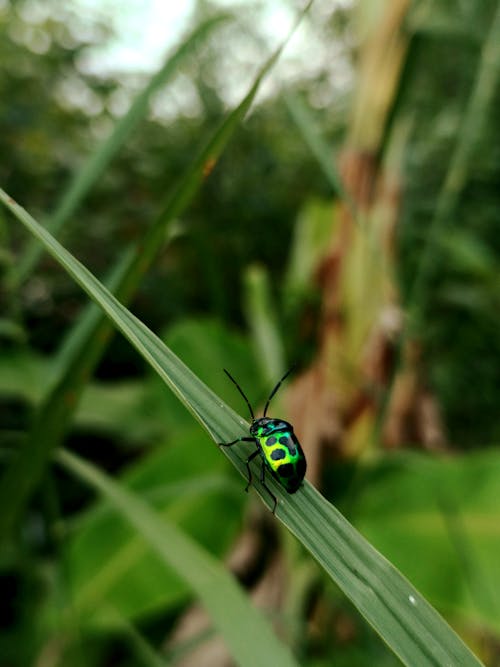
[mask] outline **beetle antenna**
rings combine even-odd
[[[224,371],[228,377],[233,383],[234,384],[245,401],[249,409],[251,415],[252,421],[255,421],[255,418],[253,410],[249,401],[239,384],[236,381],[226,369],[224,369]]]
[[[265,417],[271,400],[277,392],[282,383],[294,369],[295,367],[295,363],[285,374],[279,381],[274,388],[271,393],[266,403],[264,410],[263,416]]]

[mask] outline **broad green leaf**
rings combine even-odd
[[[24,350],[4,350],[0,356],[0,391],[5,397],[22,399],[31,403],[37,403],[43,394],[44,386],[47,377],[50,373],[50,363],[38,354]]]
[[[112,433],[125,433],[132,438],[150,440],[153,434],[162,434],[166,431],[165,417],[161,411],[162,405],[156,406],[158,392],[152,382],[147,383],[135,380],[112,382],[92,382],[87,385],[74,418],[75,423],[80,427]],[[6,352],[0,356],[0,393],[9,400],[18,400],[26,403],[29,408],[35,407],[42,400],[47,381],[52,371],[52,367],[49,361],[31,352],[15,350]]]
[[[439,607],[468,624],[491,628],[493,632],[500,632],[500,573],[497,556],[500,550],[500,504],[498,493],[500,482],[500,451],[495,449],[451,458],[437,459],[414,454],[399,455],[365,469],[364,483],[356,492],[352,502],[352,516],[356,524],[368,538],[406,572],[425,594]]]
[[[138,380],[115,381],[114,383],[95,381],[87,385],[77,410],[74,416],[74,422],[78,427],[103,433],[115,434],[125,436],[128,441],[137,441],[148,442],[164,433],[166,429],[164,417],[156,410],[152,409],[148,402],[151,391],[151,387],[143,381]]]
[[[118,510],[144,539],[168,568],[173,568],[189,585],[196,593],[211,617],[215,627],[224,639],[232,655],[239,665],[253,667],[260,665],[292,666],[297,664],[288,648],[277,639],[271,629],[271,624],[253,607],[244,593],[233,578],[218,561],[179,529],[175,523],[158,514],[136,495],[128,491],[89,463],[66,451],[60,451],[56,457],[64,466],[98,491]]]
[[[412,667],[476,666],[481,664],[443,619],[398,570],[368,543],[326,499],[307,482],[299,492],[289,496],[272,479],[267,482],[278,500],[276,515],[305,546],[403,662]],[[40,240],[48,251],[101,308],[210,434],[216,442],[223,442],[248,433],[248,424],[235,413],[190,371],[148,328],[113,297],[97,279],[23,209],[0,189],[0,198],[25,227]],[[244,477],[246,458],[253,447],[243,443],[236,447],[222,449]],[[257,465],[253,465],[254,486],[268,507],[271,501],[259,481]]]
[[[163,337],[164,342],[195,372],[198,377],[210,385],[219,395],[228,399],[231,404],[241,407],[241,399],[223,371],[224,367],[229,368],[235,377],[245,378],[245,384],[248,384],[248,394],[251,402],[257,402],[268,388],[263,385],[255,366],[255,358],[247,337],[229,329],[216,319],[196,317],[177,321],[167,328]],[[171,395],[164,391],[162,383],[162,397]]]

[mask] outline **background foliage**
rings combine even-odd
[[[460,4],[440,2],[314,4],[304,19],[317,50],[297,55],[290,78],[278,66],[269,85],[215,163],[207,162],[203,181],[189,205],[171,220],[155,258],[134,289],[130,308],[219,396],[245,414],[221,368],[230,368],[256,407],[288,363],[299,362],[298,378],[286,398],[273,406],[291,415],[308,453],[311,480],[422,592],[487,664],[499,664],[498,499],[500,422],[498,418],[500,250],[496,224],[500,208],[498,100],[498,2]],[[228,565],[261,606],[278,620],[281,633],[304,665],[397,665],[397,661],[324,574],[242,489],[242,482],[186,411],[121,336],[115,336],[96,364],[63,441],[66,448],[97,464]],[[69,473],[56,466],[47,468],[1,547],[0,573],[3,595],[0,653],[6,665],[225,664],[218,639],[177,572],[167,570],[118,514]],[[55,0],[40,13],[35,2],[9,0],[0,4],[0,186],[47,225],[72,178],[101,145],[148,79],[141,74],[94,75],[85,66],[87,52],[112,37],[108,25],[88,22]],[[242,77],[251,85],[256,66],[272,48],[259,28],[258,7],[241,5],[192,45],[169,83],[149,100],[148,110],[57,236],[96,275],[102,277],[145,235],[234,101]],[[8,471],[27,433],[35,434],[41,407],[69,363],[61,350],[79,322],[88,299],[46,254],[26,276],[19,270],[28,248],[27,234],[2,210],[0,214],[1,253],[0,444],[4,471]],[[470,149],[446,216],[438,216],[455,150],[465,143]],[[311,401],[328,403],[332,424],[317,433],[296,406]],[[303,384],[323,367],[334,377],[334,399]],[[375,315],[385,322],[397,312],[396,325],[380,338],[366,332]],[[219,9],[200,1],[192,17],[193,30]],[[362,365],[371,341],[379,350],[376,372]],[[479,79],[483,83],[471,122],[465,123]],[[400,69],[383,65],[385,52]],[[391,35],[401,40],[395,58]],[[388,89],[385,105],[376,95]]]

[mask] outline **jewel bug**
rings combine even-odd
[[[250,403],[241,387],[226,369],[223,370],[236,387],[248,406],[252,421],[250,428],[250,436],[241,437],[227,443],[219,443],[220,446],[229,447],[239,442],[253,442],[257,448],[246,460],[246,465],[248,473],[247,492],[252,482],[252,474],[249,463],[260,453],[262,461],[260,479],[262,485],[274,501],[272,512],[274,515],[277,505],[277,498],[266,484],[265,479],[266,471],[270,473],[285,490],[291,494],[295,493],[301,485],[306,471],[306,459],[300,444],[294,433],[292,425],[285,420],[265,417],[270,403],[282,383],[293,369],[289,369],[273,389],[267,400],[262,417],[256,418]]]

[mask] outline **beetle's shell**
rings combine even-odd
[[[299,488],[304,478],[306,470],[306,460],[300,444],[293,431],[292,425],[284,420],[268,418],[259,418],[253,422],[250,432],[255,439],[263,460],[267,468],[279,483],[285,488],[288,493],[295,493]]]

